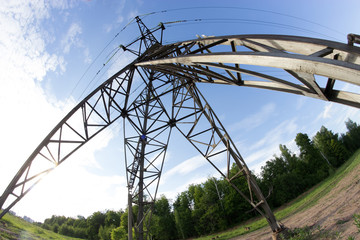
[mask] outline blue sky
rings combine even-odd
[[[137,15],[152,14],[143,16],[143,20],[150,28],[162,22],[189,20],[185,23],[169,24],[164,33],[164,42],[168,43],[196,38],[196,34],[214,36],[233,34],[281,34],[307,36],[345,42],[347,33],[360,33],[356,17],[360,8],[360,1],[220,1],[155,1],[131,0],[109,1],[3,1],[0,5],[0,107],[2,114],[0,121],[0,193],[4,190],[18,169],[46,135],[83,97],[113,73],[130,62],[131,56],[120,52],[111,59],[112,51],[120,45],[128,43],[139,35],[134,23],[122,31],[125,25]],[[360,123],[360,114],[358,109],[289,94],[257,89],[201,84],[200,89],[227,129],[251,169],[258,173],[261,165],[278,151],[279,144],[285,144],[296,151],[293,140],[298,132],[308,133],[311,137],[323,125],[336,132],[345,132],[344,122],[348,117]],[[27,215],[40,222],[53,214],[69,216],[88,215],[99,210],[125,208],[127,199],[126,179],[124,172],[122,132],[121,123],[116,123],[77,152],[46,178],[12,209],[20,215]],[[174,132],[167,155],[159,192],[173,199],[191,183],[200,183],[217,173],[178,133]],[[353,89],[346,85],[335,85],[339,88],[359,92],[359,88]]]

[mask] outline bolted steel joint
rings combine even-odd
[[[170,119],[168,123],[169,126],[171,127],[175,127],[176,125],[177,120],[173,118],[174,119]]]
[[[121,117],[126,118],[128,115],[128,111],[124,109],[123,109],[121,113]]]

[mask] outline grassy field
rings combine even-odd
[[[66,237],[44,229],[28,222],[18,217],[10,215],[11,214],[6,214],[0,221],[0,240],[22,239],[31,240],[46,240],[50,239],[57,240],[69,240],[75,238]]]
[[[275,211],[275,215],[279,221],[298,212],[305,210],[313,206],[323,197],[346,175],[354,169],[354,167],[360,164],[360,150],[358,150],[351,158],[332,175],[314,187],[306,193],[300,196],[287,205],[282,207]],[[210,239],[224,240],[239,236],[259,229],[268,226],[268,225],[265,219],[256,219],[258,220],[249,221],[245,224],[242,224],[227,231],[203,237],[197,238],[199,240],[212,240]]]

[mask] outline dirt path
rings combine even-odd
[[[360,239],[360,234],[354,223],[352,216],[360,213],[360,165],[357,165],[353,171],[338,182],[336,186],[327,194],[314,206],[301,212],[295,214],[280,221],[287,227],[292,229],[295,228],[301,228],[306,226],[315,227],[321,226],[324,229],[332,232],[333,233],[340,232],[341,234],[339,239],[348,239],[349,236],[353,236],[356,239]],[[266,240],[271,239],[271,230],[267,228],[265,229],[261,229],[248,234],[232,239],[235,240],[243,240],[247,239]]]

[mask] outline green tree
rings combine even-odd
[[[59,229],[57,229],[67,221],[67,218],[64,216],[58,216],[54,215],[49,219],[45,219],[44,224],[50,226],[53,226],[51,227],[54,232],[58,232]]]
[[[110,240],[111,238],[111,234],[114,229],[115,229],[117,228],[113,225],[109,225],[111,226],[100,226],[98,234],[99,238],[99,239],[104,240]]]
[[[111,233],[111,240],[126,240],[128,239],[127,232],[127,228],[126,230],[123,226],[119,226],[121,227],[114,228]]]
[[[262,177],[260,185],[264,192],[270,189],[270,195],[268,199],[269,204],[274,207],[278,207],[299,195],[306,189],[308,184],[306,180],[307,173],[309,173],[307,169],[307,164],[303,161],[302,161],[294,154],[284,145],[280,145],[279,148],[281,153],[280,156],[276,156],[265,164],[262,168],[261,177]]]
[[[279,147],[281,154],[282,159],[283,159],[286,164],[286,171],[288,172],[299,171],[299,166],[301,163],[296,155],[297,154],[292,153],[285,145],[280,144]]]
[[[283,174],[288,173],[288,163],[281,157],[276,157],[275,155],[274,159],[270,159],[272,160],[266,162],[264,166],[261,167],[262,171],[261,175],[264,182],[269,183],[272,185],[273,185],[273,180],[277,178],[279,176]]]
[[[128,209],[126,209],[124,213],[123,211],[120,218],[121,219],[120,224],[120,228],[121,226],[123,230],[124,228],[126,232],[126,237],[127,239],[128,223]],[[138,206],[134,206],[132,207],[133,217],[133,222],[136,222],[137,220],[137,218]],[[133,227],[133,236],[135,236],[134,229]],[[118,228],[117,231],[120,231]]]
[[[194,235],[194,223],[192,219],[191,208],[191,204],[187,190],[178,195],[173,205],[174,207],[174,212],[176,227],[179,234],[179,237],[183,239],[190,237]]]
[[[73,236],[78,238],[87,239],[88,237],[87,238],[87,233],[86,228],[74,228],[74,234]]]
[[[334,134],[333,132],[328,130],[326,127],[322,126],[321,128],[316,134],[313,139],[314,143],[316,147],[320,151],[323,156],[328,162],[332,167],[338,167],[346,161],[349,156],[348,151],[340,140],[338,136],[338,134]]]
[[[59,225],[60,224],[56,223],[52,225],[51,230],[56,233],[58,233],[59,229]]]
[[[107,210],[105,214],[105,226],[109,226],[113,225],[119,228],[121,219],[122,211],[115,211]]]
[[[84,238],[83,239],[87,238],[87,221],[85,217],[79,215],[76,220],[75,218],[73,223],[74,231],[74,237],[80,238]]]
[[[306,165],[307,176],[306,181],[308,187],[312,186],[325,178],[329,175],[329,165],[314,144],[310,139],[307,134],[298,133],[295,139],[295,141],[300,151],[299,157],[301,161],[303,161]]]
[[[251,205],[227,182],[228,181],[224,179],[220,182],[224,192],[223,201],[226,219],[228,220],[228,224],[233,225],[242,221],[249,218],[250,216],[254,216],[252,211]],[[249,190],[246,178],[242,175],[237,176],[240,168],[234,163],[230,170],[230,178],[236,177],[232,182],[240,191],[246,195],[249,195]]]
[[[342,134],[341,139],[345,146],[352,155],[356,150],[360,148],[360,125],[359,125],[355,122],[349,119],[345,122],[348,132],[344,134]]]
[[[120,226],[121,226],[125,229],[127,230],[128,228],[128,209],[126,209],[126,210],[121,216]]]
[[[99,238],[98,233],[99,235],[99,230],[102,225],[105,225],[105,214],[99,211],[98,211],[94,213],[89,217],[87,219],[87,234],[89,239],[94,240],[98,240]]]
[[[197,235],[201,235],[204,232],[202,224],[200,221],[201,217],[205,214],[206,208],[208,206],[204,206],[203,200],[205,193],[203,187],[199,184],[197,185],[190,185],[188,188],[188,197],[190,201],[191,217],[194,224],[193,226],[195,231],[197,232]]]
[[[223,185],[217,179],[213,178],[210,178],[200,186],[203,188],[202,195],[199,199],[199,202],[195,201],[194,208],[194,213],[197,209],[201,209],[202,215],[195,226],[198,234],[200,235],[209,233],[225,229],[227,225],[226,214],[223,201],[224,191]]]
[[[167,198],[163,195],[155,202],[154,211],[151,221],[151,234],[153,234],[155,238],[160,240],[175,239],[177,238],[177,235],[175,221],[173,213],[171,211],[171,207]]]
[[[62,235],[73,237],[75,232],[74,233],[74,228],[70,225],[64,224],[59,227],[59,231],[58,233]]]

